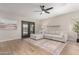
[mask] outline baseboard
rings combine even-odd
[[[0,40],[0,42],[3,42],[13,40],[17,40],[22,38],[11,38],[13,39],[8,39]]]

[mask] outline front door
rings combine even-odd
[[[31,33],[35,33],[35,23],[34,22],[22,21],[22,38],[26,38],[31,36],[30,35]]]

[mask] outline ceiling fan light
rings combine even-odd
[[[45,13],[43,10],[42,13]]]

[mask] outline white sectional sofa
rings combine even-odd
[[[65,42],[69,39],[68,38],[67,34],[63,32],[58,32],[54,33],[50,32],[52,33],[44,33],[44,34],[43,38],[50,39],[58,41]]]
[[[58,41],[65,42],[68,40],[68,37],[66,33],[62,32],[43,32],[45,33],[37,34],[31,34],[31,38],[38,40],[39,39],[45,38],[46,39],[50,39]]]
[[[31,34],[30,37],[31,38],[36,40],[44,38],[43,37],[43,35],[41,34]]]

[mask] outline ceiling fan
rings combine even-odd
[[[41,11],[35,11],[37,12],[41,12],[40,15],[44,13],[50,14],[50,12],[47,12],[52,9],[53,9],[53,7],[47,8],[46,9],[44,5],[40,5]]]

